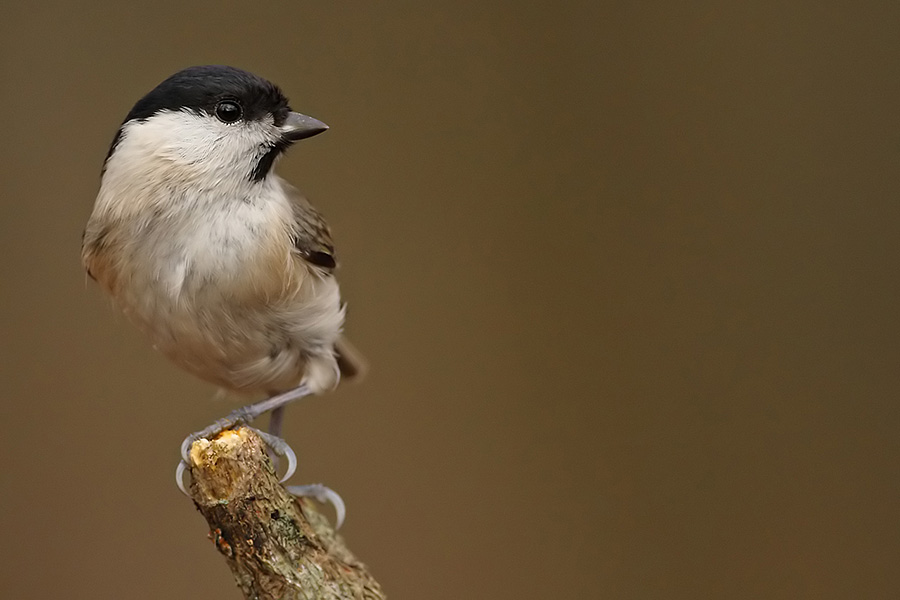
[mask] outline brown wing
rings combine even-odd
[[[295,249],[299,256],[322,271],[331,274],[336,267],[336,261],[334,248],[329,227],[321,215],[298,190],[283,181],[282,183],[291,200],[294,213],[295,229],[293,236]],[[343,335],[335,343],[335,353],[343,381],[358,380],[364,376],[368,368],[365,358]]]
[[[335,252],[329,227],[322,216],[299,191],[283,181],[282,184],[291,201],[294,215],[294,230],[292,235],[295,249],[298,255],[312,265],[328,273],[332,273],[336,267]]]

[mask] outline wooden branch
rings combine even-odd
[[[196,441],[191,447],[191,496],[197,508],[209,524],[211,538],[231,569],[238,586],[248,600],[285,600],[304,599],[341,600],[354,599],[381,600],[385,597],[379,585],[364,566],[347,548],[341,536],[337,535],[326,518],[316,511],[308,500],[296,498],[288,493],[277,480],[261,439],[250,429],[243,427],[236,430],[226,430],[211,441],[203,439]]]

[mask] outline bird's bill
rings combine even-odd
[[[290,112],[284,123],[281,125],[280,129],[285,139],[294,142],[314,136],[327,130],[328,126],[324,123],[316,119],[309,116],[294,112]]]

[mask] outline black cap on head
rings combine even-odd
[[[229,99],[238,101],[243,109],[243,119],[250,121],[262,118],[267,114],[273,114],[276,125],[280,125],[287,117],[290,111],[287,99],[276,85],[249,72],[233,67],[216,65],[190,67],[176,73],[165,80],[136,103],[124,121],[146,119],[163,110],[185,110],[200,111],[213,115],[218,102]]]
[[[146,120],[163,111],[187,111],[215,116],[227,123],[260,120],[271,114],[275,125],[281,131],[281,137],[269,144],[268,148],[252,168],[249,177],[252,181],[262,181],[270,171],[276,158],[294,142],[317,134],[327,129],[326,125],[310,117],[291,112],[287,99],[278,87],[267,80],[246,71],[229,66],[209,65],[190,67],[176,73],[159,84],[135,104],[113,139],[106,157],[103,170],[121,140],[125,125],[130,122]]]

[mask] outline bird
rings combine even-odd
[[[186,371],[229,392],[268,397],[244,407],[185,439],[176,479],[184,492],[182,479],[192,442],[272,411],[270,434],[263,439],[278,453],[288,457],[288,478],[297,464],[292,450],[278,437],[285,404],[305,396],[331,391],[341,379],[361,375],[365,361],[342,334],[346,311],[335,275],[337,260],[331,232],[324,218],[299,191],[275,173],[275,164],[293,144],[326,131],[329,127],[315,118],[293,111],[281,88],[266,79],[236,67],[220,65],[186,67],[165,79],[135,103],[115,134],[103,164],[99,191],[84,231],[81,256],[84,268],[128,318],[148,337],[153,347]],[[291,491],[334,500],[326,487],[302,486]]]

